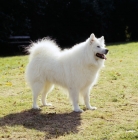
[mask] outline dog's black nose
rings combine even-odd
[[[109,50],[107,49],[105,49],[105,54],[107,54]]]

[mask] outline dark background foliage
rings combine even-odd
[[[107,42],[115,42],[134,41],[138,40],[138,0],[0,0],[0,17],[1,21],[0,24],[0,44],[8,42],[8,37],[12,35],[29,35],[33,41],[44,37],[49,36],[57,40],[58,44],[65,46],[69,46],[79,42],[83,41],[89,37],[91,33],[95,33],[96,37],[104,36]]]

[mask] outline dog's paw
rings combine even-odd
[[[74,112],[82,113],[84,111],[81,109],[74,109]]]
[[[39,110],[41,110],[39,106],[35,106],[37,107],[32,107],[32,109]]]
[[[91,106],[86,108],[89,110],[96,110],[97,108],[98,107],[93,107]]]
[[[43,106],[52,106],[52,104],[50,103],[47,103],[43,104]]]

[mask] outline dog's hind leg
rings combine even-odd
[[[43,90],[42,94],[42,98],[41,101],[42,99],[42,104],[45,106],[49,106],[53,104],[51,104],[46,102],[46,100],[49,92],[50,93],[54,87],[54,85],[50,83],[46,83]]]
[[[33,108],[35,109],[39,109],[39,106],[37,104],[37,100],[38,96],[40,93],[43,87],[43,83],[39,82],[36,82],[31,85],[33,97]]]

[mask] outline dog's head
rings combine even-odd
[[[106,56],[109,50],[105,48],[105,43],[103,35],[101,38],[96,38],[94,34],[91,34],[90,38],[89,39],[90,46],[91,46],[95,56],[97,59],[106,59]]]

